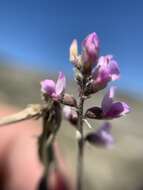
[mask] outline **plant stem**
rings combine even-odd
[[[41,115],[43,108],[44,107],[39,104],[33,104],[26,107],[26,108],[19,112],[11,115],[9,116],[7,116],[0,118],[0,126],[3,126],[16,123],[26,120],[28,120],[34,118],[39,118]]]
[[[51,102],[51,105],[49,105],[49,109],[45,110],[42,115],[43,123],[43,130],[38,142],[39,148],[39,157],[44,166],[44,172],[39,185],[38,188],[38,190],[44,190],[48,189],[47,182],[48,177],[51,166],[54,164],[55,160],[53,148],[53,144],[60,126],[61,120],[61,109],[60,105],[54,102]]]
[[[84,146],[83,131],[83,110],[84,102],[83,91],[80,95],[79,110],[78,109],[79,113],[78,124],[78,129],[80,133],[80,139],[78,139],[78,156],[77,160],[78,158],[77,169],[77,190],[82,190],[82,186],[83,170],[83,162]]]

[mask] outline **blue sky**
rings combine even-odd
[[[62,70],[72,77],[72,67],[68,61],[68,56],[69,46],[73,38],[77,38],[79,42],[88,34],[94,31],[99,35],[101,43],[101,54],[113,54],[117,59],[121,69],[121,80],[116,84],[121,88],[126,89],[132,92],[143,93],[143,15],[143,0],[90,0],[86,1],[80,0],[0,0],[0,52],[16,57],[20,60],[19,64],[23,63],[24,65],[43,70],[51,71],[57,71]]]

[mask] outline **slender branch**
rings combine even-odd
[[[31,105],[30,105],[23,110],[15,114],[8,116],[7,116],[0,118],[0,126],[2,126],[12,124],[25,120],[31,119],[35,117],[40,117],[42,113],[43,108],[44,107],[39,104],[33,104]]]
[[[80,133],[80,138],[78,140],[78,156],[77,160],[78,158],[77,173],[77,190],[82,190],[82,186],[83,172],[83,160],[84,148],[84,144],[83,129],[83,113],[84,99],[83,92],[84,86],[83,84],[82,89],[80,94],[80,98],[78,111],[79,115],[78,120],[78,129]]]
[[[60,103],[52,102],[51,103],[48,110],[45,109],[42,116],[43,126],[42,134],[40,136],[38,141],[39,151],[39,157],[41,161],[44,166],[44,170],[43,175],[40,181],[38,188],[38,190],[44,190],[48,189],[47,182],[47,181],[49,174],[50,169],[54,163],[55,162],[54,158],[53,145],[55,139],[58,131],[60,127],[61,121],[61,108],[59,104]]]

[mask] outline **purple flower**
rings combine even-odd
[[[45,80],[41,82],[41,90],[42,92],[47,94],[50,97],[56,100],[60,98],[63,93],[65,89],[66,84],[66,80],[64,74],[61,72],[60,72],[56,83],[52,80]]]
[[[111,128],[111,127],[110,123],[106,123],[108,122],[104,123],[96,132],[89,133],[86,137],[85,139],[90,143],[97,146],[110,147],[111,147],[111,146],[114,142],[114,140],[110,132]]]
[[[124,102],[114,102],[113,100],[115,92],[115,87],[111,87],[107,93],[104,97],[102,101],[101,107],[103,112],[102,115],[103,113],[103,117],[108,118],[110,119],[119,117],[123,116],[129,112],[130,112],[130,107]]]
[[[76,125],[77,123],[78,117],[77,110],[76,112],[75,108],[68,106],[64,106],[63,111],[65,117],[71,124]]]
[[[90,34],[84,39],[84,40],[82,44],[83,51],[82,54],[83,70],[83,72],[88,73],[88,72],[90,73],[93,66],[97,63],[99,52],[99,39],[96,33],[95,32]]]
[[[93,80],[92,84],[93,86],[93,91],[96,92],[99,90],[100,90],[106,87],[109,81],[113,81],[119,79],[120,75],[120,73],[118,65],[115,59],[113,59],[113,56],[109,55],[105,55],[107,56],[101,56],[99,59],[97,64],[95,68],[93,68],[92,73]]]
[[[129,112],[130,112],[131,108],[124,102],[114,102],[113,100],[115,92],[115,87],[111,87],[107,93],[104,97],[101,104],[101,107],[92,107],[87,110],[85,114],[86,117],[93,119],[112,119],[117,118],[123,116]]]

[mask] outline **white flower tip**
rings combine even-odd
[[[71,44],[70,49],[70,58],[69,58],[71,62],[74,62],[78,55],[78,46],[77,41],[78,40],[74,39]]]

